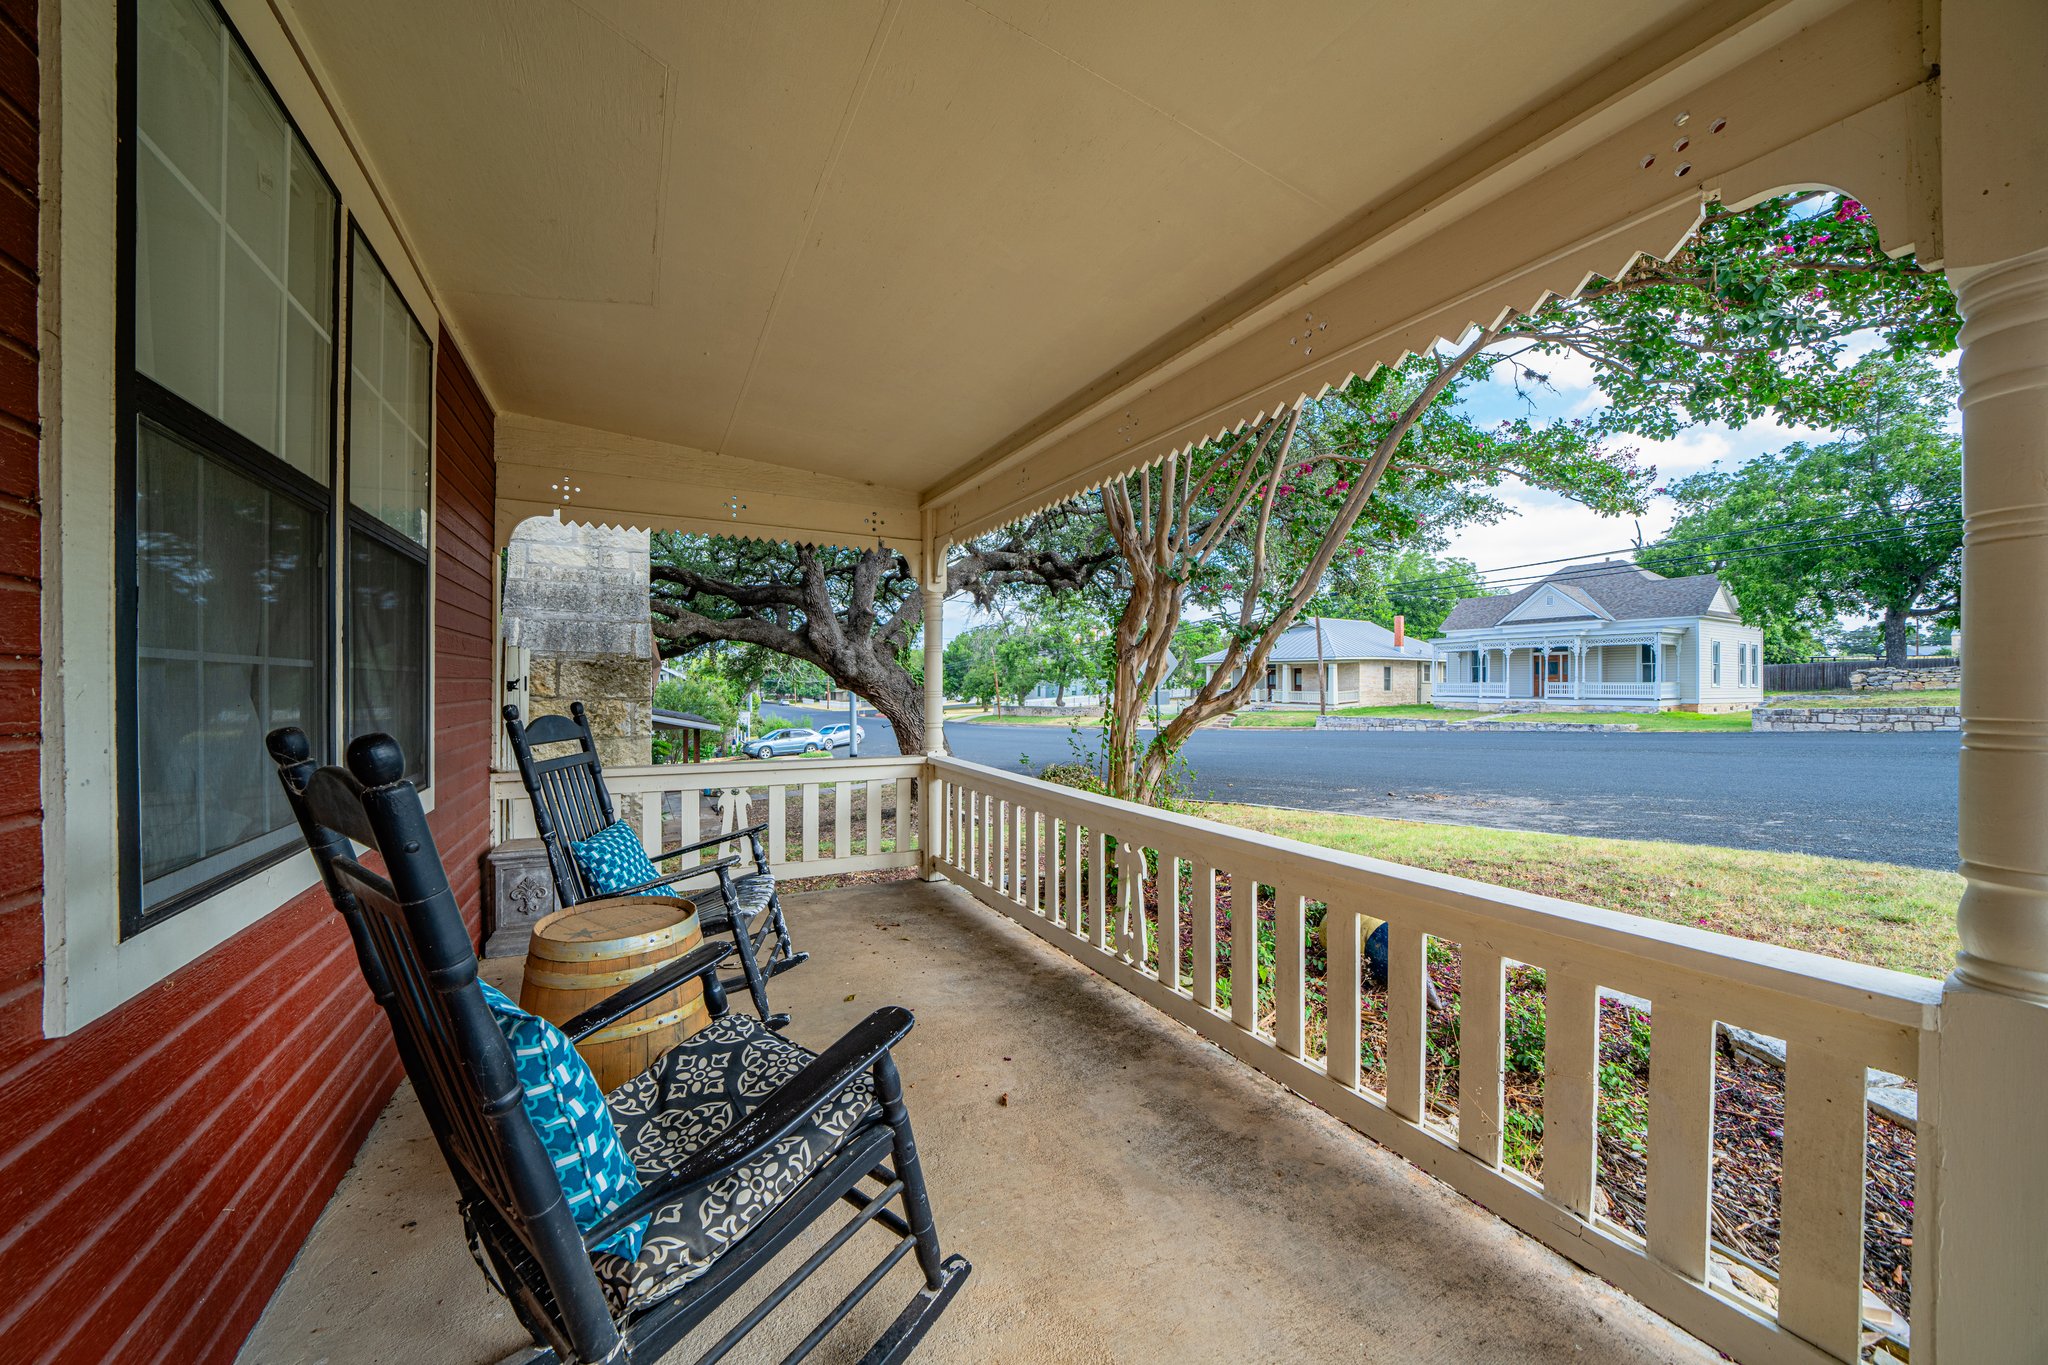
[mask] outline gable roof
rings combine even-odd
[[[1373,622],[1322,617],[1321,657],[1326,661],[1381,660],[1432,660],[1434,653],[1429,644],[1410,637],[1397,649],[1391,631]],[[1316,662],[1318,653],[1315,624],[1312,620],[1295,624],[1280,636],[1268,658],[1269,663]],[[1195,661],[1202,664],[1220,664],[1227,651],[1216,651]]]
[[[1564,568],[1519,591],[1460,600],[1442,626],[1445,632],[1487,628],[1501,624],[1511,613],[1549,587],[1616,621],[1711,615],[1723,587],[1717,575],[1711,573],[1668,579],[1627,561],[1609,560]],[[1570,619],[1575,613],[1517,618],[1528,621]]]

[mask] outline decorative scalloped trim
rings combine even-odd
[[[1288,410],[1342,388],[1361,376],[1369,378],[1386,365],[1398,364],[1481,327],[1501,322],[1513,314],[1531,314],[1552,300],[1574,298],[1596,279],[1615,279],[1645,258],[1666,259],[1697,231],[1698,221],[1661,253],[1645,248],[1629,249],[1617,270],[1585,270],[1568,290],[1540,286],[1527,306],[1504,304],[1493,312],[1490,323],[1477,313],[1455,335],[1437,334],[1420,350],[1408,346],[1389,359],[1382,359],[1361,370],[1349,361],[1359,347],[1372,344],[1364,341],[1324,363],[1306,364],[1273,384],[1287,384],[1299,378],[1303,385],[1295,400],[1268,401],[1252,415],[1220,421],[1203,435],[1142,454],[1134,453],[1130,462],[1063,491],[1049,491],[1023,511],[1003,514],[984,523],[957,523],[944,529],[940,543],[957,544],[1019,523],[1049,509],[1101,489],[1109,483],[1163,463],[1165,459],[1226,438]],[[1702,216],[1716,196],[1703,192],[1699,203]],[[953,514],[954,503],[938,508],[942,516]],[[1029,471],[1028,461],[1015,472],[1020,476]]]

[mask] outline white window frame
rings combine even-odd
[[[121,10],[118,0],[67,0],[44,68],[45,96],[42,321],[44,340],[44,517],[43,974],[44,1034],[65,1035],[112,1011],[319,884],[310,854],[296,852],[126,940],[120,934],[115,700],[105,680],[115,675],[114,576],[118,275],[117,206],[119,111],[115,96]],[[369,235],[424,329],[438,343],[441,315],[351,145],[329,113],[329,98],[301,62],[297,48],[265,0],[216,0],[340,193],[341,205]],[[430,655],[427,706],[431,764],[436,687]],[[439,547],[430,542],[430,585]],[[337,610],[343,575],[334,574]]]
[[[1714,639],[1711,643],[1710,655],[1711,659],[1711,685],[1718,687],[1722,685],[1722,673],[1723,665],[1722,642]]]

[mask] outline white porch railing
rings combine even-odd
[[[1506,680],[1475,683],[1468,681],[1444,681],[1433,684],[1433,698],[1465,700],[1507,699],[1508,693]]]
[[[1677,699],[1680,685],[1675,681],[1648,682],[1634,681],[1599,682],[1590,681],[1579,685],[1582,699],[1640,700]]]
[[[1078,792],[947,758],[932,761],[936,862],[979,900],[1737,1358],[1749,1362],[1856,1360],[1861,1326],[1867,1067],[1915,1076],[1940,1003],[1940,983],[1398,866]],[[1710,1218],[1716,1020],[1787,1040],[1777,1295],[1775,1310],[1715,1277]],[[1655,1008],[1649,1083],[1645,1237],[1594,1213],[1601,991],[1646,997]],[[1502,1164],[1504,967],[1513,962],[1545,969],[1542,1179]],[[1459,1084],[1454,1122],[1434,1117],[1426,1107],[1426,939],[1460,946]],[[1219,875],[1238,888],[1274,888],[1271,982],[1230,992],[1229,945],[1217,935]],[[1389,921],[1391,983],[1386,991],[1384,1089],[1362,1086],[1361,914]],[[1323,904],[1327,972],[1314,973],[1304,902]],[[1316,988],[1326,988],[1326,1036],[1350,1045],[1318,1049],[1304,1023]],[[1931,1245],[1931,1201],[1921,1201],[1915,1245]],[[1155,925],[1134,890],[1149,882],[1158,905]]]
[[[765,849],[778,876],[801,877],[917,866],[921,855],[913,783],[922,773],[922,759],[886,758],[788,759],[706,764],[669,764],[607,768],[604,777],[622,819],[637,819],[644,845],[650,853],[766,821]],[[534,835],[530,801],[516,772],[497,772],[492,778],[493,841]],[[700,855],[707,861],[723,850],[723,846]],[[744,856],[749,852],[743,843],[731,849]]]

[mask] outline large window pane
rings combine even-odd
[[[422,547],[427,543],[430,512],[430,464],[432,348],[426,335],[360,235],[353,239],[351,267],[349,423],[349,493],[353,504]]]
[[[211,7],[200,0],[138,0],[136,365],[140,370],[186,401],[322,483],[329,478],[337,202],[263,80]]]
[[[408,760],[407,776],[420,783],[425,779],[426,741],[428,588],[426,566],[420,559],[383,543],[369,532],[358,530],[350,535],[348,642],[348,732],[351,737],[380,730],[398,740]]]
[[[324,518],[145,421],[137,433],[137,662],[141,861],[144,911],[266,852],[287,847],[296,834],[262,742],[270,728],[295,723],[318,737],[327,729],[321,548]]]

